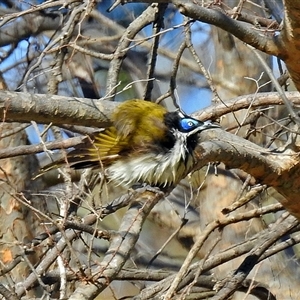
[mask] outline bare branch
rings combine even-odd
[[[34,119],[37,123],[49,123],[51,122],[56,125],[65,124],[82,125],[100,127],[105,127],[109,125],[109,117],[117,104],[108,101],[104,101],[89,99],[51,95],[39,94],[19,93],[7,91],[0,91],[0,119],[3,121],[8,121],[29,122]]]

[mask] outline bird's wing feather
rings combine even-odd
[[[114,127],[110,127],[99,133],[93,137],[86,137],[84,144],[79,145],[75,150],[71,151],[68,155],[68,161],[72,167],[76,168],[80,168],[91,167],[103,164],[104,165],[108,164],[112,161],[118,159],[120,153],[126,151],[126,147],[128,147],[128,142],[125,140],[118,137],[116,129]]]
[[[102,160],[107,159],[111,156],[113,156],[118,155],[118,154],[127,150],[129,146],[128,147],[128,142],[126,139],[119,136],[115,127],[110,127],[105,130],[95,137],[94,144],[94,149],[91,149],[92,152],[98,154],[96,155],[102,159]]]
[[[77,169],[87,168],[92,167],[96,167],[108,165],[113,161],[119,158],[121,152],[126,152],[126,145],[128,148],[128,143],[123,139],[122,141],[117,135],[117,130],[113,127],[109,127],[103,131],[93,136],[88,136],[78,145],[72,151],[67,154],[67,158],[62,158],[41,168],[39,176],[40,175],[50,170],[61,166],[67,163],[71,167]]]

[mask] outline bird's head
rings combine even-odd
[[[206,129],[215,128],[220,128],[220,126],[209,121],[203,122],[186,115],[178,111],[173,112],[167,112],[164,116],[164,123],[166,126],[166,128],[169,132],[169,139],[172,135],[173,138],[173,142],[179,141],[186,146],[185,147],[188,152],[192,152],[196,146],[198,139],[198,133]]]

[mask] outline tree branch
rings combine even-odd
[[[55,13],[48,14],[44,13],[29,13],[20,18],[17,16],[21,14],[20,12],[13,15],[8,15],[5,19],[5,16],[0,24],[0,46],[2,47],[12,43],[17,43],[22,40],[31,36],[35,36],[44,31],[49,30],[57,30],[61,24],[62,15],[59,11]],[[3,26],[9,19],[14,21]],[[57,5],[55,2],[53,5]]]
[[[66,124],[73,125],[78,125],[101,128],[109,126],[111,114],[118,104],[110,101],[60,96],[54,95],[38,94],[22,93],[0,90],[0,120],[3,122],[29,122],[34,119],[37,123],[46,124],[51,123],[55,125],[62,125]],[[252,109],[260,106],[271,105],[284,105],[278,93],[272,92],[268,93],[257,93],[239,97],[225,102],[226,106],[222,103],[215,106],[211,106],[193,114],[193,116],[202,120],[215,119],[225,114],[247,108],[251,105]],[[300,103],[299,92],[286,92],[287,99],[295,105]]]
[[[195,151],[197,163],[193,169],[199,169],[208,163],[214,161],[219,161],[224,163],[228,169],[233,169],[238,168],[243,170],[254,177],[259,183],[266,184],[274,188],[286,198],[280,199],[281,205],[297,218],[300,219],[300,205],[294,200],[298,198],[300,191],[300,184],[299,180],[300,174],[300,164],[297,153],[275,153],[267,150],[257,145],[239,137],[219,129],[211,129],[200,133],[200,141]]]
[[[192,1],[173,0],[172,3],[175,4],[181,13],[193,19],[207,23],[219,27],[224,30],[232,34],[244,42],[262,51],[271,55],[280,56],[280,50],[276,43],[276,37],[270,37],[266,35],[262,35],[261,32],[253,30],[253,26],[247,24],[236,20],[229,17],[224,13],[218,9],[206,8],[196,4]]]
[[[112,112],[118,104],[107,101],[102,101],[93,99],[89,99],[51,95],[41,94],[20,93],[7,91],[0,91],[0,120],[4,122],[12,121],[23,122],[29,122],[34,119],[37,123],[52,123],[56,125],[68,124],[101,127],[106,127],[110,124],[109,120]]]
[[[72,138],[64,140],[58,140],[56,141],[43,143],[35,145],[21,145],[16,147],[12,147],[4,149],[0,149],[0,159],[18,156],[23,155],[34,154],[42,152],[44,152],[46,148],[47,150],[62,149],[67,149],[77,145],[82,141],[84,137],[74,137],[76,138]]]

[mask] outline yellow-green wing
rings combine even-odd
[[[126,151],[128,147],[128,143],[123,138],[122,140],[117,136],[117,132],[114,127],[110,127],[92,137],[87,137],[83,144],[78,145],[75,150],[70,152],[67,157],[69,163],[71,167],[77,168],[94,167],[92,166],[106,165],[118,158],[120,153]]]

